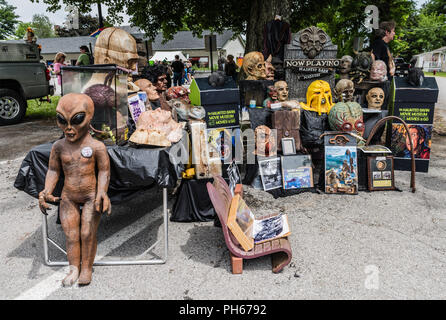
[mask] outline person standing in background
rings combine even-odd
[[[391,53],[388,44],[394,39],[395,33],[395,27],[396,25],[394,21],[384,21],[380,23],[379,27],[376,31],[376,39],[371,47],[372,51],[372,57],[374,61],[379,60],[384,61],[387,67],[387,77],[390,81],[394,75],[395,71],[395,64]]]
[[[90,52],[87,46],[84,45],[80,47],[80,51],[81,53],[76,63],[76,66],[86,66],[91,64]]]
[[[61,72],[61,67],[64,66],[65,66],[65,62],[66,56],[64,53],[60,52],[56,54],[54,62],[54,72],[57,78],[57,82],[56,91],[55,90],[56,95],[60,95],[61,93],[61,83],[62,79]]]
[[[234,60],[234,56],[232,55],[228,55],[227,58],[227,63],[225,63],[225,67],[224,69],[226,76],[231,76],[234,80],[235,82],[237,79],[237,71],[238,67],[235,62]]]
[[[184,70],[184,65],[179,58],[179,55],[175,55],[175,60],[172,64],[172,68],[174,76],[173,81],[173,86],[180,86],[182,81],[182,78]]]

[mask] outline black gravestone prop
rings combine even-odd
[[[393,82],[391,90],[394,94],[389,104],[389,114],[399,117],[407,123],[409,127],[410,134],[413,138],[416,163],[416,172],[428,172],[431,146],[431,141],[435,103],[437,102],[439,90],[436,81],[434,77],[426,77],[421,87],[415,87],[409,84],[406,78],[395,77]],[[406,145],[406,135],[403,124],[392,121],[389,131],[387,130],[386,142],[387,146],[391,149],[395,157],[395,170],[411,171],[411,164],[410,153]]]
[[[205,117],[207,128],[230,128],[239,127],[239,117],[240,119],[239,103],[240,99],[239,90],[234,80],[230,77],[225,77],[225,82],[223,86],[219,87],[218,86],[214,87],[210,85],[207,78],[195,78],[190,87],[191,94],[190,95],[191,103],[194,105],[202,105],[206,112],[206,117]]]
[[[296,99],[299,101],[305,101],[307,88],[314,80],[323,80],[328,82],[333,89],[335,85],[335,70],[340,64],[340,59],[337,59],[337,46],[332,43],[330,37],[321,29],[314,26],[301,30],[297,34],[293,34],[293,39],[290,44],[285,46],[285,57],[284,64],[286,81],[290,89],[289,94],[289,99]],[[320,42],[320,47],[315,44]]]

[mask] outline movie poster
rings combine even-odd
[[[288,156],[282,156],[281,159],[282,172],[283,182],[283,187],[285,190],[289,189],[293,189],[310,188],[314,186],[313,181],[313,175],[311,157],[310,155],[290,155]]]
[[[419,124],[415,125],[408,125],[409,130],[409,134],[411,138],[414,149],[414,153],[415,159],[424,160],[429,160],[430,158],[432,134],[432,125]],[[407,134],[403,124],[393,123],[392,128],[391,149],[396,158],[404,158],[409,159],[411,158],[410,149],[410,142]]]

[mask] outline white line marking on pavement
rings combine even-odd
[[[162,216],[162,206],[148,213],[147,213],[141,218],[125,228],[116,232],[110,237],[98,244],[98,252],[102,253],[101,255],[97,255],[95,261],[98,261],[102,259],[111,252],[141,232],[145,228],[148,226],[148,222],[156,216]],[[43,300],[62,287],[61,282],[66,275],[70,267],[66,267],[63,271],[57,271],[53,274],[40,282],[33,287],[18,296],[13,300]]]

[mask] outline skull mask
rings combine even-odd
[[[247,76],[246,80],[262,80],[266,79],[266,68],[264,58],[262,53],[258,52],[251,52],[246,54],[244,58],[242,67]]]
[[[307,104],[301,103],[302,108],[310,111],[314,111],[321,115],[321,113],[328,113],[333,105],[331,89],[329,83],[325,81],[321,80],[316,80],[311,83],[307,90],[306,99],[307,97]]]
[[[322,50],[324,46],[328,39],[326,33],[321,29],[317,27],[313,26],[303,30],[300,36],[300,44],[304,52],[310,59],[314,59]]]
[[[336,95],[336,98],[338,102],[352,102],[353,100],[353,96],[355,89],[354,90],[354,85],[352,81],[347,79],[340,79],[336,85],[335,91]]]
[[[361,107],[358,103],[354,102],[337,102],[331,109],[329,113],[328,118],[329,124],[331,129],[337,131],[352,132],[357,133],[362,136],[365,130],[365,126],[363,120],[363,112]]]
[[[276,154],[276,131],[271,130],[270,128],[264,125],[260,125],[255,130],[256,144],[256,155],[268,157]]]
[[[377,60],[372,64],[370,74],[370,79],[373,80],[382,82],[387,80],[387,67],[384,61],[380,60]]]
[[[278,94],[278,100],[282,102],[288,100],[288,97],[289,91],[287,83],[284,81],[277,81],[274,85],[277,90]]]
[[[114,64],[132,70],[137,70],[137,62],[139,59],[136,40],[128,33],[122,29],[111,27],[102,31],[97,39],[95,46],[95,56],[94,54],[95,64]]]
[[[63,130],[66,140],[70,143],[75,143],[80,140],[89,133],[90,123],[94,113],[94,104],[91,98],[84,94],[71,93],[64,96],[60,99],[56,109],[57,114],[56,117],[58,126]]]
[[[369,90],[367,94],[366,99],[368,104],[368,108],[380,110],[382,105],[384,101],[385,96],[384,92],[381,88],[377,87]]]

